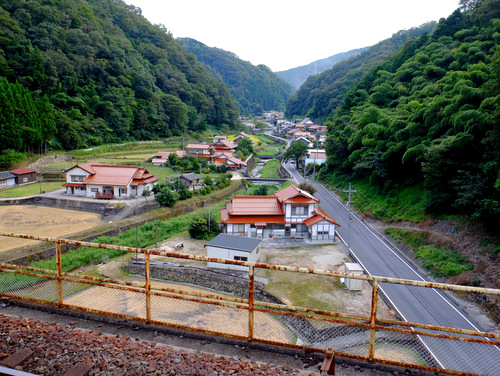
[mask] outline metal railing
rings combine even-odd
[[[469,353],[497,350],[500,360],[500,334],[408,322],[382,317],[377,312],[379,305],[379,287],[381,283],[448,290],[458,293],[468,293],[500,295],[500,290],[336,272],[327,270],[237,261],[146,249],[2,232],[4,236],[56,243],[56,270],[52,270],[0,263],[0,297],[81,310],[86,312],[178,328],[244,340],[324,353],[331,347],[338,354],[351,358],[414,368],[447,374],[476,374],[474,366],[466,363],[458,369],[442,369],[425,342],[441,342],[439,346],[450,349],[457,347]],[[265,273],[269,277],[277,273],[291,273],[296,277],[316,278],[318,285],[335,284],[343,277],[370,282],[371,287],[371,300],[369,314],[356,314],[340,307],[337,311],[283,304],[256,287],[256,273]],[[191,286],[186,287],[158,284],[151,274],[151,256],[160,256],[204,263],[208,262],[248,267],[248,290],[240,297],[229,294],[213,292]],[[144,281],[125,281],[67,272],[63,272],[64,263],[61,254],[61,244],[65,244],[133,253],[144,258]],[[480,374],[500,375],[500,363],[493,359],[492,366]]]

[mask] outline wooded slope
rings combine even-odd
[[[227,88],[221,81],[214,79],[192,55],[186,53],[162,25],[151,25],[141,14],[141,10],[118,0],[28,0],[2,2],[0,8],[0,76],[6,78],[0,83],[1,150],[10,149],[21,151],[40,150],[46,141],[54,148],[72,149],[117,141],[158,138],[181,134],[187,130],[203,129],[208,124],[221,128],[229,128],[237,126],[238,108]],[[39,112],[31,112],[29,117],[44,117],[49,124],[42,125],[31,121],[24,115],[30,109],[28,94],[32,96]]]

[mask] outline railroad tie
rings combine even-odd
[[[88,363],[80,362],[75,365],[64,374],[63,376],[85,376],[89,375],[91,368],[92,370],[92,365]]]
[[[18,350],[6,358],[0,361],[0,365],[2,365],[10,368],[14,368],[18,366],[28,359],[30,357],[33,355],[33,351],[30,349],[26,348],[24,349]]]

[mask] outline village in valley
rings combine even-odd
[[[142,244],[132,238],[128,245],[200,256],[244,262],[283,263],[342,272],[351,261],[336,236],[337,221],[323,210],[319,199],[314,197],[314,187],[293,182],[281,164],[274,165],[270,178],[260,178],[258,173],[251,174],[253,169],[265,173],[267,163],[280,160],[291,142],[304,143],[307,147],[298,168],[315,163],[319,169],[326,159],[324,148],[327,127],[314,124],[308,118],[292,123],[282,119],[283,113],[269,111],[264,118],[244,122],[245,131],[225,135],[219,134],[203,140],[178,139],[173,143],[154,152],[151,144],[118,147],[113,152],[87,151],[83,156],[63,155],[47,156],[31,167],[0,173],[2,186],[20,188],[25,184],[36,189],[36,193],[24,198],[4,198],[0,209],[8,209],[20,216],[33,210],[33,204],[48,214],[36,213],[41,222],[30,221],[32,231],[21,226],[22,232],[43,236],[58,236],[99,241],[93,226],[101,222],[96,228],[105,226],[108,232],[129,231],[146,226],[148,222],[156,225],[155,243]],[[197,202],[202,202],[202,217],[207,218],[207,205],[211,216],[206,230],[199,237],[187,231],[190,224],[185,220],[183,227],[168,237],[158,235],[158,220],[168,225],[169,220],[160,220],[170,212],[188,213],[198,206]],[[113,278],[134,279],[133,273],[124,272],[134,268],[141,256],[128,255],[116,259],[100,258],[84,268],[95,263],[95,274]],[[313,308],[325,289],[310,294],[309,301],[295,301],[296,297],[280,287],[283,283],[277,273],[266,273],[258,277],[263,289],[274,293],[276,298],[295,304],[303,303]],[[24,258],[43,249],[42,245],[29,240],[13,239],[14,250],[6,244],[0,244],[5,260],[17,257]],[[211,262],[197,263],[197,267],[207,271],[218,270],[245,279],[248,274],[248,266]],[[357,285],[349,289],[330,286],[340,294],[359,294],[357,300],[364,303],[353,304],[352,312],[369,309],[368,289]],[[153,260],[161,265],[184,265],[185,261],[154,255]],[[93,216],[92,221],[86,219],[83,226],[75,226],[79,216],[87,213]],[[12,230],[11,223],[5,222],[2,231]],[[165,205],[162,196],[175,197]],[[331,301],[322,307],[335,306],[338,302]],[[66,179],[58,187],[56,182],[59,177]],[[45,219],[54,210],[54,220]],[[192,202],[189,210],[183,202]],[[14,200],[18,206],[12,206]]]
[[[140,244],[133,241],[128,246],[138,246],[172,252],[193,253],[197,255],[244,262],[272,262],[277,255],[291,257],[290,262],[305,266],[343,271],[349,258],[336,237],[336,228],[340,224],[322,209],[320,200],[313,196],[314,188],[294,183],[281,165],[272,167],[270,177],[259,180],[260,172],[252,174],[252,170],[263,172],[269,169],[264,164],[282,159],[287,146],[292,142],[304,143],[307,147],[298,169],[314,162],[319,169],[326,159],[324,150],[326,127],[315,124],[307,118],[293,123],[282,119],[283,113],[270,112],[254,121],[244,121],[245,131],[225,135],[217,134],[203,140],[177,140],[172,144],[153,152],[151,144],[118,147],[116,152],[86,151],[83,156],[57,155],[44,157],[30,168],[2,172],[0,184],[4,187],[22,188],[24,184],[35,189],[35,194],[29,194],[24,198],[4,198],[0,209],[17,207],[12,205],[14,199],[21,217],[32,210],[34,204],[48,214],[35,214],[41,219],[40,223],[30,221],[33,231],[22,228],[24,233],[46,236],[80,237],[83,230],[88,240],[92,240],[93,227],[99,222],[96,217],[101,215],[101,226],[125,229],[134,227],[119,225],[123,221],[133,222],[137,216],[151,216],[148,222],[157,223],[157,217],[150,215],[155,211],[176,211],[189,212],[182,202],[204,202],[204,213],[210,205],[212,229],[196,239],[187,231],[188,224],[171,238],[155,237],[155,244]],[[31,241],[16,239],[13,243],[15,250],[3,245],[4,254],[11,259],[20,249],[19,258],[27,257],[32,252],[39,252],[42,246]],[[201,267],[207,270],[226,270],[231,274],[248,274],[248,267],[209,262]],[[78,226],[74,223],[83,212],[94,216],[92,221],[85,220],[88,225]],[[99,274],[106,275],[103,271],[115,270],[109,278],[122,274],[99,260]],[[54,216],[62,221],[43,219],[52,211],[62,211]],[[138,260],[130,257],[119,262],[122,267]],[[162,195],[175,197],[167,204],[159,202]],[[267,276],[261,280],[272,289],[274,285]],[[277,297],[288,301],[294,298],[278,293]],[[11,231],[10,223],[4,223],[3,231]],[[61,212],[68,209],[72,220]],[[57,182],[62,176],[65,180],[57,187]],[[225,192],[221,198],[218,192]]]

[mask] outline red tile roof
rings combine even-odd
[[[221,208],[221,222],[224,223],[240,224],[249,223],[254,224],[275,223],[282,224],[286,223],[284,216],[267,216],[263,215],[241,216],[229,216],[227,208]]]
[[[130,183],[133,186],[137,186],[141,184],[146,184],[160,180],[144,168],[140,168],[136,166],[118,166],[102,165],[98,163],[87,162],[78,164],[75,166],[83,169],[91,174],[84,182],[83,186],[88,185],[99,185],[122,186],[126,186]],[[78,186],[76,185],[67,185],[72,183],[67,183],[63,186]]]
[[[305,191],[300,189],[294,185],[291,185],[286,188],[282,190],[274,192],[274,194],[279,201],[283,203],[319,203],[319,200],[313,197],[312,195]]]
[[[186,149],[208,149],[211,145],[207,143],[189,143],[186,147]]]
[[[323,220],[326,220],[338,226],[342,226],[332,218],[325,212],[321,209],[320,208],[316,208],[313,212],[314,215],[304,220],[304,224],[309,227]]]
[[[20,168],[22,169],[10,170],[9,172],[16,175],[21,175],[33,173],[36,173],[37,171],[33,169],[27,168]]]
[[[284,215],[282,206],[274,196],[234,196],[231,202],[227,207],[229,216],[255,216]]]

